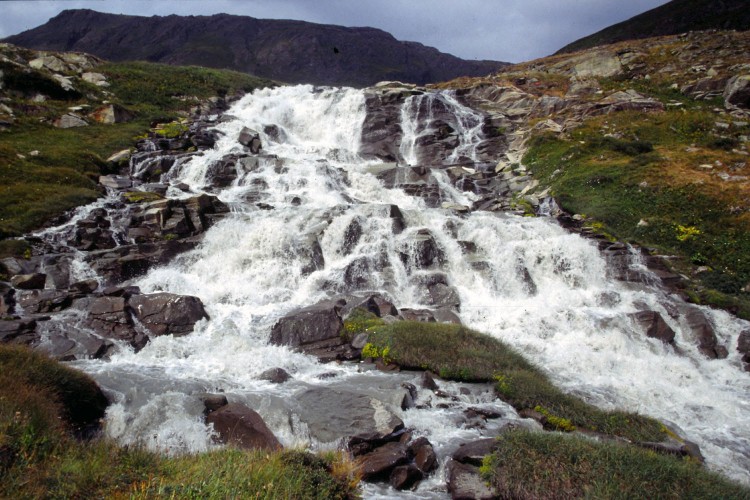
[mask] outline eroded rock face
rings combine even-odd
[[[674,343],[675,333],[658,312],[652,311],[641,311],[630,315],[641,327],[648,337],[656,338],[668,344]]]

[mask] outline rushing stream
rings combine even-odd
[[[211,228],[198,248],[175,258],[169,265],[153,269],[135,283],[145,292],[165,291],[200,297],[211,319],[200,321],[191,335],[156,337],[138,353],[124,347],[109,360],[75,361],[116,398],[107,415],[106,433],[124,443],[141,442],[152,448],[175,453],[201,451],[212,448],[211,431],[203,422],[199,392],[221,392],[256,409],[285,446],[331,447],[337,444],[314,438],[294,397],[309,386],[352,387],[371,391],[417,380],[418,374],[384,374],[356,364],[321,364],[313,357],[267,343],[273,324],[285,314],[328,298],[356,292],[381,291],[400,308],[432,308],[423,283],[438,278],[451,287],[462,323],[510,343],[547,372],[556,384],[603,408],[626,408],[672,422],[700,446],[710,468],[750,484],[749,374],[743,372],[735,349],[738,334],[748,324],[720,311],[708,311],[721,342],[731,347],[727,360],[704,359],[678,313],[680,304],[659,290],[609,279],[605,261],[594,243],[559,227],[554,220],[477,211],[466,213],[442,207],[472,205],[474,194],[454,189],[439,169],[432,172],[441,188],[441,208],[430,208],[423,199],[385,186],[373,175],[384,168],[381,163],[358,155],[365,105],[362,91],[299,86],[260,90],[243,98],[227,113],[237,118],[216,126],[224,134],[214,148],[173,168],[166,181],[187,184],[193,193],[211,189],[211,163],[243,148],[236,140],[243,126],[260,131],[264,154],[257,167],[244,172],[218,196],[231,207],[231,214]],[[476,386],[464,391],[457,408],[395,410],[407,426],[431,440],[442,460],[463,441],[493,433],[460,425],[460,413],[468,405],[493,405],[514,416],[515,411],[492,398],[490,387]],[[436,103],[454,112],[460,143],[445,164],[473,159],[481,121],[450,94],[429,94],[408,98],[402,109],[401,163],[417,164],[423,126],[420,120]],[[645,308],[660,312],[676,333],[675,348],[644,335],[626,314]],[[445,494],[441,472],[409,494],[367,485],[366,497],[410,495],[416,498]],[[415,241],[430,233],[441,250],[440,258],[428,266],[416,265]],[[259,379],[259,373],[277,366],[289,371],[294,379],[279,386]],[[389,206],[397,204],[404,216],[405,229],[395,233]],[[318,241],[325,266],[310,267],[312,243]],[[353,245],[347,235],[354,220],[362,231]],[[185,192],[170,187],[169,196],[186,197]],[[89,277],[92,270],[78,267],[78,276]]]

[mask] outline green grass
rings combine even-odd
[[[335,453],[319,456],[293,450],[274,452],[225,449],[214,452],[171,458],[136,447],[121,447],[108,440],[80,441],[74,437],[76,429],[102,418],[106,400],[89,377],[25,348],[0,345],[0,497],[9,498],[351,498],[357,495],[358,476],[352,464],[345,456]]]
[[[4,95],[11,99],[6,104],[15,111],[16,123],[0,135],[0,239],[20,236],[43,225],[48,220],[72,208],[91,202],[102,194],[97,182],[99,175],[112,173],[105,161],[112,153],[134,146],[135,136],[143,136],[154,122],[169,122],[183,115],[206,98],[250,91],[259,87],[273,85],[271,81],[236,72],[195,67],[178,67],[141,62],[108,63],[94,69],[106,75],[111,84],[106,90],[114,95],[104,95],[101,88],[81,82],[75,84],[81,88],[79,92],[62,92],[58,84],[42,71],[21,72],[13,67],[6,68]],[[110,125],[95,124],[69,129],[57,129],[51,125],[51,121],[67,112],[70,106],[88,105],[93,111],[104,99],[125,107],[136,115],[132,122]],[[166,136],[184,131],[184,125],[166,125]],[[30,100],[38,92],[51,98],[41,104]]]
[[[519,410],[535,408],[546,416],[547,427],[554,430],[586,430],[622,437],[635,441],[661,441],[666,437],[664,426],[654,419],[631,413],[618,411],[606,412],[556,388],[543,373],[510,347],[498,340],[458,325],[414,322],[399,322],[377,327],[370,333],[369,340],[376,352],[386,352],[390,361],[405,369],[431,370],[446,379],[473,382],[494,382],[498,396]]]
[[[708,471],[689,461],[679,460],[634,447],[610,443],[601,443],[583,438],[555,433],[534,433],[511,431],[499,437],[497,451],[485,458],[481,469],[485,478],[497,491],[501,498],[532,499],[606,498],[611,499],[745,499],[750,498],[750,490]]]
[[[717,174],[736,175],[732,166],[745,163],[747,158],[733,151],[738,136],[748,132],[741,126],[724,136],[714,132],[715,116],[706,111],[707,104],[694,103],[686,109],[654,114],[627,112],[591,119],[565,137],[541,135],[532,139],[524,161],[543,185],[550,186],[561,207],[572,213],[584,214],[601,227],[602,231],[621,240],[635,242],[681,258],[675,262],[677,271],[689,274],[697,265],[708,266],[699,276],[701,286],[693,294],[702,302],[728,305],[731,310],[744,318],[750,318],[750,296],[741,290],[750,282],[750,221],[749,188],[743,184],[723,181]],[[713,165],[713,169],[701,169],[704,164]]]

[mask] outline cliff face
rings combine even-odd
[[[460,76],[484,76],[506,65],[495,61],[466,61],[418,43],[400,41],[384,31],[371,28],[352,28],[295,21],[258,19],[233,15],[145,17],[104,14],[89,10],[69,10],[63,12],[44,25],[6,39],[10,43],[40,50],[82,51],[115,61],[142,60],[179,65],[196,65],[237,70],[284,82],[329,85],[367,86],[383,80],[397,80],[420,84],[443,81]]]
[[[559,50],[557,54],[568,53],[616,42],[711,29],[744,31],[750,29],[750,11],[746,0],[673,0],[661,6],[571,43]]]

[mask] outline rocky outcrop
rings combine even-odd
[[[269,343],[300,348],[308,352],[327,347],[337,347],[345,344],[339,335],[344,325],[340,314],[341,308],[345,305],[345,301],[325,301],[288,314],[277,322],[272,329]]]
[[[206,418],[206,423],[211,426],[217,434],[220,442],[245,449],[279,450],[282,446],[278,440],[269,429],[259,414],[246,406],[236,403],[229,403],[209,413]]]

